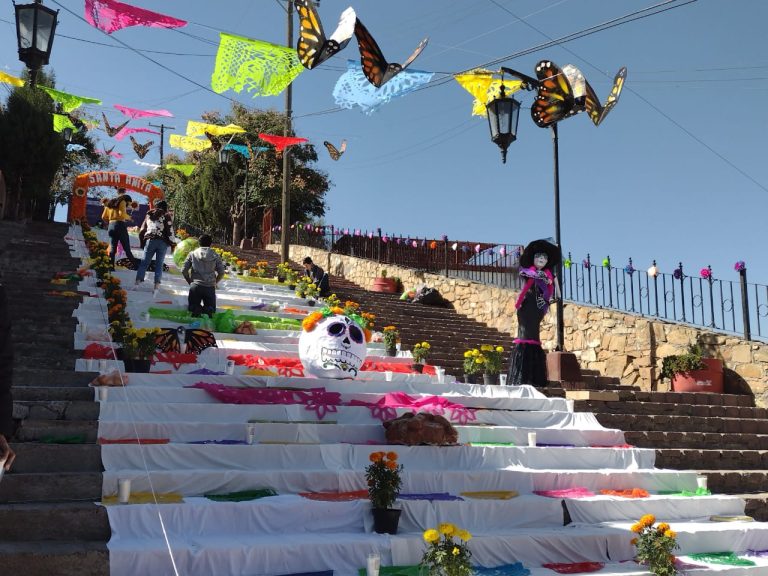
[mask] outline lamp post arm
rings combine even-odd
[[[510,68],[501,67],[500,72],[515,77],[519,79],[523,82],[522,88],[526,90],[533,90],[539,88],[539,81],[536,79],[523,73],[517,71]]]

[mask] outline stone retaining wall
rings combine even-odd
[[[600,308],[568,303],[564,309],[565,329],[565,348],[579,358],[582,369],[595,370],[606,376],[620,377],[622,384],[639,386],[644,390],[668,390],[668,382],[660,382],[658,377],[663,357],[682,352],[698,338],[708,356],[722,359],[726,368],[725,391],[733,393],[754,393],[757,406],[768,407],[768,345],[692,327]],[[331,274],[341,276],[368,289],[384,267],[390,277],[399,277],[406,289],[426,284],[437,289],[454,307],[456,311],[500,331],[515,335],[517,327],[514,305],[518,292],[480,283],[432,274],[421,274],[414,270],[326,252],[322,250],[292,245],[289,257],[298,263],[307,255]],[[553,306],[542,323],[541,337],[545,347],[552,346],[555,338],[555,311]],[[279,252],[279,245],[269,245],[269,249]]]

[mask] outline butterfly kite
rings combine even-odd
[[[218,347],[213,333],[209,331],[200,329],[185,329],[184,327],[177,328],[162,328],[156,338],[157,349],[164,353],[174,352],[181,353],[181,340],[183,335],[185,347],[185,353],[193,353],[198,354],[207,348],[214,347]]]
[[[328,151],[330,156],[334,161],[338,161],[345,151],[347,145],[347,141],[343,140],[340,147],[338,149],[331,143],[327,141],[322,142]]]
[[[354,32],[358,42],[363,71],[370,83],[379,88],[405,69],[421,54],[428,42],[428,38],[423,39],[406,61],[402,64],[387,62],[379,46],[360,20],[356,18]]]
[[[346,47],[354,33],[355,28],[356,14],[353,8],[349,7],[342,13],[338,26],[330,38],[326,38],[316,8],[311,0],[294,0],[299,15],[300,29],[300,34],[297,45],[297,52],[302,65],[308,69],[314,68]]]
[[[107,149],[105,145],[104,147],[104,155],[113,157],[117,159],[121,159],[123,157],[121,153],[117,152],[114,152],[115,145],[108,149]]]
[[[579,69],[569,63],[568,65],[564,66],[563,71],[566,75],[574,88],[574,92],[577,102],[577,106],[581,106],[581,109],[586,111],[595,126],[599,126],[613,107],[617,104],[627,75],[627,71],[626,67],[622,67],[615,76],[612,88],[606,100],[605,104],[601,104],[594,90],[585,78]],[[583,99],[583,104],[579,103],[579,98]],[[583,97],[580,93],[583,88]]]
[[[142,159],[145,157],[148,152],[150,147],[155,143],[151,140],[142,145],[138,143],[133,136],[129,136],[130,140],[132,144],[134,150],[139,158]]]
[[[110,137],[114,137],[118,133],[127,125],[130,120],[126,120],[126,121],[118,126],[114,127],[110,126],[108,121],[104,113],[102,111],[102,115],[104,123],[104,128],[107,133]]]

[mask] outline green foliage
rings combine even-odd
[[[638,536],[631,541],[637,549],[636,560],[647,566],[652,574],[656,576],[674,576],[678,573],[675,565],[673,552],[678,546],[676,540],[676,534],[667,523],[660,523],[654,527],[655,518],[651,513],[644,516],[630,528]]]
[[[187,226],[203,231],[207,231],[226,241],[239,241],[247,212],[248,236],[257,236],[264,210],[272,207],[279,218],[281,209],[283,162],[283,155],[269,145],[267,150],[256,154],[259,147],[265,146],[265,142],[257,138],[259,133],[283,134],[285,118],[283,114],[273,110],[249,109],[235,102],[228,115],[212,112],[203,114],[202,120],[209,123],[220,124],[234,123],[246,129],[247,133],[234,135],[232,143],[249,145],[253,152],[249,160],[236,153],[227,165],[219,165],[217,153],[211,149],[188,153],[182,158],[170,154],[165,163],[193,163],[199,166],[188,178],[173,170],[160,169],[148,175],[148,179],[161,179],[167,198],[174,211],[176,225]],[[317,160],[317,153],[311,144],[290,147],[289,156],[291,167],[290,196],[290,222],[307,221],[325,214],[324,197],[331,185],[328,175],[311,167]]]
[[[451,523],[444,523],[439,525],[437,529],[428,529],[422,535],[427,544],[427,548],[423,555],[420,566],[428,576],[471,576],[473,572],[470,560],[472,555],[467,545],[472,536],[468,531],[460,529]]]
[[[662,367],[660,375],[661,379],[672,379],[676,374],[681,373],[704,369],[706,367],[702,360],[702,351],[699,344],[693,344],[688,347],[688,351],[684,354],[667,356],[662,360]]]

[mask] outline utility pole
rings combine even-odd
[[[171,130],[175,130],[175,127],[171,126],[167,126],[161,123],[160,125],[149,124],[150,127],[155,127],[160,129],[160,164],[162,168],[164,161],[164,132],[166,128]]]
[[[290,163],[289,159],[290,147],[286,147],[283,151],[283,179],[282,186],[281,251],[281,261],[285,264],[289,259],[290,206],[290,192],[289,188],[290,178]],[[292,97],[292,83],[287,86],[285,94],[285,117],[284,136],[290,136],[291,131]],[[287,47],[293,46],[293,0],[287,0]]]

